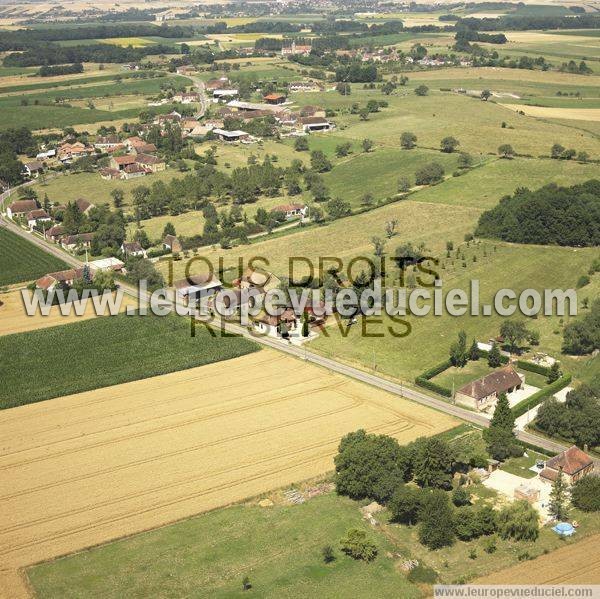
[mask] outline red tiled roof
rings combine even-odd
[[[562,468],[563,472],[568,475],[573,475],[585,468],[593,464],[593,459],[575,445],[574,445],[546,462],[546,469],[551,469],[557,471]]]
[[[113,159],[117,165],[121,166],[125,165],[132,164],[136,161],[136,157],[134,156],[129,155],[125,155],[123,156],[119,156],[113,157]]]
[[[458,390],[459,393],[478,399],[482,399],[495,393],[498,394],[503,393],[512,388],[522,384],[521,379],[513,367],[509,365],[489,374],[482,378],[465,385]]]
[[[12,213],[24,213],[29,212],[38,208],[37,202],[34,200],[20,200],[12,203],[9,207]]]
[[[264,98],[266,100],[272,100],[285,99],[286,97],[285,95],[276,93],[270,93],[272,94],[265,95]]]

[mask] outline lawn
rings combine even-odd
[[[325,175],[324,179],[332,197],[340,197],[348,201],[355,207],[359,207],[364,194],[371,193],[376,200],[384,200],[398,193],[398,180],[402,177],[406,177],[414,186],[415,178],[415,171],[426,163],[437,162],[443,166],[447,174],[452,173],[457,165],[457,155],[428,150],[417,149],[409,151],[393,148],[382,147],[374,152],[353,154],[339,162],[334,169]]]
[[[245,355],[258,349],[254,343],[239,337],[214,337],[203,327],[197,327],[195,338],[190,335],[189,320],[173,315],[168,317],[119,315],[102,317],[71,324],[0,337],[0,355],[12,357],[4,363],[0,391],[0,409],[7,408],[158,375]]]
[[[372,530],[363,519],[355,502],[331,494],[315,498],[302,505],[278,505],[264,509],[255,505],[240,505],[218,510],[175,524],[31,568],[27,574],[38,596],[64,599],[86,596],[109,598],[204,596],[218,598],[244,597],[248,595],[272,598],[310,596],[330,597],[415,598],[422,596],[419,589],[407,581],[386,553],[391,548],[384,536]],[[340,552],[338,542],[349,528],[365,529],[378,546],[379,556],[370,564],[351,559]],[[321,550],[324,545],[333,545],[337,559],[329,565],[323,563]],[[249,592],[242,592],[242,578],[249,577],[253,589]]]
[[[499,469],[524,478],[534,478],[537,474],[529,469],[535,465],[537,460],[541,460],[546,461],[549,457],[529,449],[526,450],[526,455],[516,458],[510,458],[503,463]]]
[[[451,367],[438,375],[431,379],[435,383],[447,388],[456,390],[468,383],[487,375],[495,369],[488,366],[487,359],[482,359],[475,361],[469,361],[464,368]],[[467,343],[470,344],[470,339]]]
[[[40,249],[33,244],[3,227],[0,227],[0,286],[34,280],[48,273],[68,268],[66,263]]]

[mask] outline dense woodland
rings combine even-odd
[[[591,180],[582,184],[569,187],[560,187],[555,184],[549,184],[535,191],[527,189],[518,189],[513,195],[502,198],[497,206],[481,215],[476,232],[477,236],[495,238],[517,243],[570,246],[600,246],[600,180]]]

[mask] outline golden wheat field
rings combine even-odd
[[[504,107],[514,111],[522,111],[528,116],[542,118],[576,120],[595,121],[600,121],[600,109],[592,108],[566,108],[548,107],[532,106],[513,104],[502,104]]]
[[[402,442],[443,431],[457,424],[454,419],[270,349],[237,359],[7,410],[0,414],[0,556],[6,586],[11,579],[18,587],[17,569],[33,563],[167,523],[330,471],[341,435],[358,428],[393,435]]]
[[[538,584],[555,585],[566,584],[570,585],[579,584],[600,584],[600,535],[593,535],[575,544],[567,546],[537,558],[533,561],[523,562],[513,567],[493,573],[476,581],[476,584],[504,584],[508,581],[512,584]]]
[[[53,305],[48,316],[43,316],[38,313],[34,316],[28,316],[23,305],[20,291],[11,291],[7,293],[0,294],[0,336],[30,331],[48,327],[72,323],[81,320],[96,317],[91,301],[85,306],[85,310],[80,317],[73,313],[68,316],[63,316],[60,311],[59,306]],[[124,296],[121,306],[121,312],[129,306],[137,306],[137,300],[128,296]],[[79,305],[80,301],[73,304]]]

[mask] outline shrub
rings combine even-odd
[[[368,539],[365,531],[358,529],[350,529],[340,541],[340,547],[342,551],[354,559],[365,561],[372,561],[377,555],[377,548],[373,542]]]
[[[435,570],[422,564],[418,564],[417,566],[410,571],[407,577],[410,582],[417,583],[426,584],[431,585],[436,583],[438,576]]]
[[[577,481],[571,491],[571,501],[573,505],[583,511],[590,512],[600,511],[600,477],[592,476],[587,476]]]
[[[490,554],[494,553],[497,549],[497,540],[495,536],[493,536],[486,539],[483,544],[484,551],[489,554]]]
[[[336,560],[335,555],[332,545],[327,545],[322,548],[322,552],[323,560],[326,563],[330,563]]]
[[[457,487],[452,494],[452,501],[454,505],[458,507],[465,506],[470,504],[470,495],[468,491],[463,487]]]
[[[515,540],[535,541],[539,534],[539,528],[538,513],[526,500],[517,500],[512,503],[501,510],[498,515],[498,530],[501,537],[505,539],[511,538]]]

